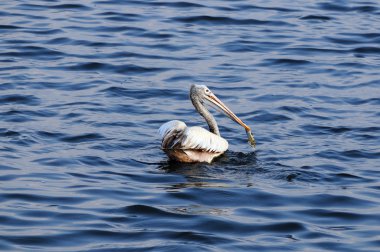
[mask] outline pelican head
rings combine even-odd
[[[231,119],[245,128],[246,131],[250,131],[250,127],[248,126],[239,118],[214,94],[213,93],[207,86],[203,85],[197,85],[193,84],[190,89],[190,96],[192,100],[197,98],[203,105],[205,101],[206,102],[213,107],[219,109],[226,115]]]

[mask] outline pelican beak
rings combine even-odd
[[[213,94],[212,93],[207,95],[206,94],[206,99],[214,105],[221,109],[227,116],[237,123],[244,127],[248,137],[248,140],[251,146],[255,147],[256,145],[253,135],[249,126],[248,126],[238,117],[219,99]]]
[[[247,130],[250,130],[250,127],[248,126],[229,109],[224,103],[213,94],[212,93],[208,95],[206,95],[206,99],[210,102],[215,105],[219,108],[230,118],[234,121],[239,124]]]

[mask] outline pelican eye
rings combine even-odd
[[[211,90],[207,89],[205,90],[206,94],[209,94],[211,92],[209,91]]]

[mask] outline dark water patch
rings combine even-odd
[[[252,41],[242,40],[236,40],[238,41],[234,41],[222,44],[221,47],[227,51],[230,52],[265,52],[277,50],[285,46],[288,43],[280,43],[272,42],[260,43]]]
[[[22,4],[17,5],[17,9],[22,10],[44,11],[51,9],[54,10],[79,10],[82,11],[89,10],[93,9],[89,7],[81,4],[65,4],[49,5],[24,3]],[[57,1],[53,1],[51,2],[55,2]]]
[[[28,209],[30,210],[24,210],[19,212],[18,215],[23,217],[40,218],[38,219],[45,218],[51,218],[57,215],[55,214],[58,214],[52,211],[40,210],[34,210]]]
[[[289,95],[271,94],[264,94],[266,95],[261,95],[254,98],[255,101],[264,102],[274,102],[284,100],[301,100],[309,102],[310,100],[310,98],[305,97],[293,96],[289,94]]]
[[[37,203],[58,204],[69,204],[73,205],[82,203],[86,201],[86,199],[84,198],[78,197],[56,196],[39,195],[35,193],[31,194],[23,193],[4,193],[0,199],[1,202],[14,201],[21,201]]]
[[[92,101],[94,100],[90,100],[88,101],[73,101],[66,103],[58,103],[50,106],[48,107],[57,109],[61,108],[65,108],[80,107],[100,107],[103,105],[100,103]],[[75,90],[75,88],[71,89],[74,90]],[[80,88],[79,90],[81,90]]]
[[[344,99],[346,103],[353,105],[359,105],[368,104],[379,105],[380,103],[380,98],[374,98],[364,99],[360,99],[352,97],[347,97]]]
[[[360,48],[356,48],[352,50],[354,53],[358,53],[373,54],[379,54],[380,52],[380,47],[358,47]]]
[[[105,160],[99,157],[93,156],[83,156],[78,159],[78,161],[84,164],[92,166],[110,166],[111,164]]]
[[[32,106],[36,106],[40,104],[40,99],[33,95],[26,95],[12,94],[10,95],[1,95],[0,98],[0,104],[4,105],[11,104],[15,104]]]
[[[112,122],[110,123],[95,123],[94,126],[97,127],[101,128],[104,127],[135,127],[137,123],[133,122]]]
[[[328,16],[316,15],[306,15],[308,16],[304,16],[299,19],[304,20],[313,20],[328,21],[334,19]]]
[[[24,14],[12,12],[1,12],[0,10],[0,16],[15,17],[19,17],[27,19],[36,21],[39,20],[45,20],[49,18],[39,15],[34,15],[23,13]],[[24,24],[27,22],[21,22],[20,23]]]
[[[315,207],[319,205],[329,206],[329,208],[341,208],[343,209],[355,205],[360,207],[358,208],[368,208],[373,207],[375,203],[371,201],[363,199],[355,198],[355,197],[339,195],[334,195],[320,194],[318,195],[314,195],[314,198],[307,200]]]
[[[364,68],[371,68],[374,66],[372,65],[358,63],[348,62],[346,63],[340,63],[335,65],[338,67],[342,67],[346,68],[346,67],[359,69]],[[325,84],[324,86],[329,88],[342,89],[346,89],[355,88],[359,86],[363,86],[367,84],[357,84],[341,86],[334,86]]]
[[[71,40],[72,42],[72,40],[66,37],[57,37],[59,38],[54,38],[50,40],[47,42],[45,43],[50,44],[68,44]]]
[[[32,89],[51,89],[67,91],[77,91],[89,89],[96,87],[99,85],[104,84],[102,81],[98,81],[90,80],[92,81],[87,81],[79,83],[73,82],[75,83],[68,83],[50,82],[46,82],[30,83]],[[90,105],[96,105],[93,103],[87,103]],[[58,107],[56,106],[50,106],[53,107]],[[75,105],[77,104],[73,104],[71,105]]]
[[[23,247],[23,246],[30,247],[37,247],[44,246],[42,247],[66,246],[75,245],[71,242],[77,242],[75,243],[79,244],[78,238],[73,235],[74,236],[65,234],[53,235],[22,235],[6,236],[1,238],[3,239],[10,243],[16,244]]]
[[[195,216],[173,213],[149,206],[143,205],[132,205],[130,206],[129,206],[124,209],[125,213],[130,214],[136,216],[141,216],[141,215],[145,217],[151,216],[154,218],[158,218],[156,217],[162,218],[166,218],[185,219],[194,218]]]
[[[308,132],[308,134],[313,134],[318,135],[329,134],[327,135],[334,134],[342,134],[354,130],[352,129],[347,127],[341,126],[334,127],[330,126],[316,125],[305,125],[301,127],[303,130]]]
[[[1,216],[0,214],[0,221],[3,227],[4,226],[13,226],[15,227],[20,226],[24,226],[28,227],[32,226],[36,226],[41,224],[41,221],[39,220],[32,220],[22,219],[13,217]]]
[[[246,153],[238,152],[228,152],[227,155],[229,161],[225,160],[225,162],[230,162],[235,166],[242,166],[242,165],[250,167],[255,166],[257,166],[257,163],[258,161],[256,152],[252,151]],[[253,171],[254,173],[262,171],[260,170],[261,168],[259,167],[255,167],[258,168]],[[251,170],[243,171],[244,172],[248,172],[253,170]],[[218,160],[221,161],[223,161],[223,159]],[[239,172],[240,172],[240,170],[236,170]]]
[[[29,147],[37,143],[30,135],[25,134],[21,134],[21,135],[17,137],[11,137],[13,138],[9,139],[9,143],[16,145],[20,147]],[[26,118],[23,121],[23,119],[19,121],[15,120],[14,121],[10,120],[12,123],[16,122],[33,121],[34,121],[34,119],[30,119]]]
[[[82,10],[80,11],[87,10],[92,10],[92,8],[88,6],[80,4],[60,4],[56,5],[51,5],[47,7],[50,9],[68,10]]]
[[[109,176],[120,176],[125,178],[129,178],[135,181],[147,183],[157,183],[157,181],[162,181],[160,182],[165,183],[182,181],[184,181],[176,176],[169,176],[165,177],[159,176],[162,174],[147,174],[147,176],[142,176],[138,174],[134,173],[111,172],[108,171],[104,171],[100,174],[105,174]],[[124,165],[128,164],[132,164],[136,167],[142,167],[147,164],[146,163],[137,161],[138,160],[122,160],[118,159],[120,160],[114,160],[114,162],[120,164]]]
[[[193,24],[210,25],[253,25],[286,26],[291,26],[291,24],[281,21],[269,21],[265,20],[249,19],[236,19],[228,17],[210,16],[204,15],[202,16],[179,17],[172,18],[173,21],[178,22],[188,23]]]
[[[34,42],[32,40],[16,39],[12,39],[14,38],[5,40],[3,41],[6,42],[8,44],[30,44]],[[22,48],[24,47],[19,47]],[[34,48],[36,48],[35,46]],[[40,46],[39,48],[41,48]]]
[[[379,139],[379,136],[377,136],[366,134],[356,134],[352,136],[354,137],[352,138],[354,138],[360,141],[365,140],[374,140]]]
[[[151,99],[155,98],[159,95],[163,97],[171,97],[179,99],[186,99],[189,95],[184,92],[181,91],[183,90],[173,89],[167,89],[151,90],[150,92],[146,92],[146,91],[133,88],[125,87],[116,87],[114,86],[100,91],[107,94],[112,97],[127,97],[132,98],[137,100],[142,99]]]
[[[61,29],[29,29],[25,30],[25,32],[34,34],[39,35],[52,35],[56,34],[63,33],[63,30]]]
[[[0,25],[0,30],[13,30],[22,28],[22,27],[11,25]]]
[[[174,37],[174,35],[168,33],[164,33],[150,32],[151,33],[148,32],[141,34],[141,37],[157,39],[168,39]]]
[[[192,46],[188,44],[176,45],[164,43],[157,43],[153,44],[145,44],[143,47],[147,48],[156,49],[172,52],[181,51],[191,48]],[[135,45],[138,46],[140,45]]]
[[[103,56],[106,58],[130,58],[149,59],[164,60],[183,61],[191,61],[202,60],[202,58],[200,57],[187,57],[189,56],[174,57],[169,55],[163,54],[159,55],[155,54],[136,53],[132,52],[120,51],[121,52],[116,52],[111,54],[105,55]]]
[[[6,176],[0,176],[0,180],[7,181],[24,179],[28,179],[32,178],[39,179],[43,178],[44,181],[49,180],[53,180],[57,181],[65,177],[64,175],[52,173],[32,173],[30,174],[26,174],[22,175],[16,174],[10,174]]]
[[[306,65],[312,63],[311,61],[306,60],[294,59],[290,59],[284,58],[282,59],[265,59],[264,63],[262,63],[262,65],[267,66],[273,65],[284,66],[299,66]]]
[[[126,13],[118,12],[106,11],[108,12],[103,12],[96,15],[105,16],[107,20],[116,21],[128,22],[129,21],[136,21],[140,19],[142,19],[141,15],[133,13]]]
[[[289,51],[287,52],[298,53],[304,55],[311,55],[330,54],[334,55],[338,54],[342,54],[351,53],[350,51],[342,49],[323,48],[302,47],[292,47],[290,48],[286,48],[283,50]],[[302,64],[302,60],[300,63]],[[306,63],[308,62],[303,62]]]
[[[370,39],[369,41],[373,39],[375,39],[380,38],[380,33],[376,32],[367,32],[369,33],[357,32],[358,33],[351,32],[349,33],[345,32],[343,33],[339,33],[339,35],[350,37],[358,37],[364,39]]]
[[[72,158],[62,158],[58,157],[56,158],[41,158],[33,160],[34,163],[38,163],[38,164],[46,166],[61,167],[69,167],[73,166],[78,165],[78,161],[71,157]]]
[[[300,10],[294,9],[281,7],[273,6],[263,6],[248,4],[243,4],[237,3],[239,4],[234,5],[237,9],[238,10],[266,10],[282,12],[287,12],[285,13],[293,12],[297,12]]]
[[[90,142],[99,140],[103,140],[105,139],[104,136],[98,133],[86,133],[88,134],[84,134],[72,136],[66,136],[61,138],[60,140],[65,142],[72,143],[77,143]]]
[[[190,2],[181,1],[177,1],[175,2],[151,2],[148,4],[152,4],[158,6],[174,7],[177,8],[200,8],[205,7],[204,5],[196,3]],[[138,2],[140,1],[136,1],[134,2]]]
[[[4,128],[0,128],[0,136],[3,137],[17,137],[21,135],[20,133],[16,131],[10,130]]]
[[[190,8],[201,8],[205,6],[203,5],[187,1],[166,2],[159,1],[155,1],[143,2],[134,0],[132,1],[127,2],[132,5],[141,5],[149,7],[164,7],[183,8],[187,9]],[[115,1],[97,1],[94,3],[99,4],[119,4]]]
[[[111,21],[126,22],[137,21],[135,20],[139,19],[137,15],[136,16],[131,14],[126,15],[120,14],[113,14],[113,15],[106,18],[106,19]]]
[[[123,43],[108,42],[102,41],[95,42],[87,40],[70,39],[66,38],[59,37],[48,41],[47,44],[59,44],[74,45],[78,45],[92,47],[114,47],[123,46]],[[66,56],[71,56],[85,58],[99,58],[99,56],[97,55],[79,55],[71,54],[73,55],[68,55]]]
[[[280,109],[278,110],[282,110],[292,113],[298,114],[302,113],[300,114],[307,112],[305,111],[310,111],[310,109],[305,107],[288,106],[283,106],[278,108]]]
[[[6,72],[17,70],[23,70],[27,69],[27,67],[21,66],[13,66],[9,67],[1,67],[0,70],[0,75],[2,71],[3,73]]]
[[[351,174],[345,173],[338,173],[333,175],[335,176],[333,177],[339,178],[342,182],[347,183],[349,180],[351,183],[355,183],[355,181],[360,182],[358,183],[367,182],[367,183],[371,182],[371,179],[369,179],[362,177]]]
[[[311,182],[323,184],[327,185],[331,185],[333,184],[337,186],[342,186],[340,187],[344,188],[348,185],[359,185],[365,183],[370,183],[374,181],[370,178],[362,176],[344,173],[345,172],[332,172],[326,169],[318,173],[315,173],[313,177],[309,176],[307,177],[302,175],[298,177],[297,176],[297,180],[302,181],[309,183]]]
[[[0,113],[0,116],[5,117],[4,121],[6,122],[21,123],[31,121],[35,121],[35,119],[31,118],[28,116],[21,114],[17,112],[16,113],[13,111],[8,111],[10,112]]]
[[[35,120],[34,117],[36,118],[41,117],[52,117],[57,115],[58,113],[53,111],[47,110],[36,111],[28,110],[16,110],[12,109],[8,111],[3,113],[0,112],[0,115],[8,121],[31,121]]]
[[[17,9],[22,10],[42,11],[46,9],[46,6],[42,5],[34,4],[30,4],[22,3],[17,5]]]
[[[60,58],[64,55],[64,53],[57,51],[39,47],[31,46],[27,46],[24,48],[18,48],[19,51],[15,51],[5,52],[0,53],[0,56],[7,57],[30,58],[33,58],[41,60],[56,60]]]
[[[55,219],[64,221],[68,219],[70,219],[74,221],[78,221],[82,222],[86,221],[90,221],[94,219],[94,215],[82,213],[61,213],[54,216]]]
[[[4,165],[0,164],[0,170],[2,171],[6,171],[7,170],[11,171],[20,170],[17,168],[6,165]]]
[[[99,26],[93,27],[90,29],[86,29],[85,27],[74,25],[70,25],[72,26],[67,26],[63,28],[67,30],[72,30],[76,31],[89,33],[94,32],[98,32],[102,34],[103,35],[99,35],[99,37],[107,37],[110,32],[117,33],[121,32],[125,32],[125,34],[132,35],[139,35],[143,32],[146,32],[146,29],[137,27],[129,26]],[[85,44],[87,40],[79,40],[78,44],[79,43]],[[74,38],[73,41],[77,41]],[[121,45],[123,44],[118,44]]]
[[[215,207],[219,206],[228,207],[233,207],[233,203],[228,199],[234,199],[238,194],[241,201],[241,206],[248,206],[254,203],[250,200],[254,197],[256,206],[265,207],[276,207],[280,206],[282,200],[280,196],[267,192],[256,190],[246,190],[242,195],[240,190],[234,190],[231,188],[221,186],[220,188],[216,187],[205,188],[194,186],[186,189],[186,195],[191,198],[200,203]],[[170,195],[170,197],[178,198],[181,194],[174,193]],[[197,174],[193,176],[195,180],[195,186],[197,181],[196,178],[201,176]],[[203,176],[205,180],[208,177]],[[207,179],[205,184],[207,187]],[[186,196],[182,195],[185,199],[186,199]],[[223,185],[223,182],[220,184]],[[201,185],[203,184],[199,183]]]
[[[136,65],[131,64],[119,65],[115,65],[103,63],[95,62],[91,62],[87,63],[82,63],[77,65],[65,66],[58,67],[57,69],[63,69],[71,71],[100,71],[111,72],[121,74],[151,73],[158,72],[166,71],[167,69],[163,68],[153,67],[144,67]]]
[[[312,97],[318,101],[321,101],[330,104],[341,105],[346,103],[347,101],[339,97],[334,97],[326,95],[317,95]],[[329,110],[324,108],[318,107],[315,108],[315,109],[323,111],[327,111]],[[329,111],[333,111],[333,109]]]
[[[323,10],[333,11],[344,12],[349,12],[353,11],[362,12],[366,12],[371,13],[377,11],[378,9],[377,7],[369,5],[352,6],[348,6],[343,4],[340,4],[324,2],[318,4],[319,8]]]
[[[92,183],[96,183],[101,177],[96,175],[84,173],[72,172],[68,172],[67,174],[73,177],[78,178],[83,181]],[[77,191],[78,193],[87,194],[98,195],[100,190],[92,189],[82,189]],[[113,179],[109,178],[105,177],[104,180],[111,180]],[[78,187],[75,187],[75,189],[78,189]],[[117,194],[120,195],[120,193]],[[87,188],[86,186],[85,188]]]
[[[138,32],[145,32],[146,30],[142,28],[129,26],[100,26],[96,28],[96,31],[101,32],[121,32],[125,31]],[[81,27],[79,27],[79,29],[84,29]]]
[[[125,187],[124,190],[118,189],[81,189],[76,191],[77,193],[85,195],[89,195],[98,198],[106,197],[115,199],[126,200],[128,199],[128,195],[126,195],[125,191]],[[90,175],[83,175],[76,173],[69,173],[73,176],[81,178],[83,180],[95,182],[99,177],[98,176]],[[112,181],[112,179],[106,178],[107,179],[111,181]],[[133,195],[129,195],[129,197],[133,197]]]
[[[365,127],[355,128],[355,130],[360,132],[375,133],[380,133],[380,127],[376,127],[376,126],[374,127]]]
[[[263,111],[253,117],[256,123],[283,123],[284,121],[288,121],[293,119],[281,114],[275,114]]]
[[[372,158],[379,159],[380,155],[380,152],[378,151],[371,152],[367,151],[353,150],[348,150],[350,151],[345,151],[341,154],[343,154],[343,156],[354,158]]]
[[[228,220],[212,219],[214,220],[206,220],[199,224],[198,228],[211,232],[219,234],[225,234],[225,235],[237,233],[244,234],[243,236],[247,236],[257,234],[260,232],[265,232],[269,234],[284,234],[304,232],[305,228],[302,223],[296,222],[287,222],[267,224],[244,223]]]
[[[124,166],[143,167],[146,165],[142,163],[130,158],[118,158],[116,159],[112,159],[113,163],[118,164]],[[115,173],[111,171],[102,171],[102,173],[107,174],[115,175],[120,176],[129,176],[129,174],[118,172]],[[119,147],[123,147],[121,149],[129,149],[132,147],[128,145],[124,145],[120,144]],[[131,176],[133,176],[132,174]]]
[[[349,150],[345,151],[327,150],[323,150],[325,151],[318,152],[316,155],[320,157],[331,159],[341,160],[343,161],[351,159],[378,159],[380,152],[372,151],[374,152],[362,150]]]
[[[46,246],[50,248],[58,246],[68,248],[74,248],[78,246],[83,246],[85,249],[90,240],[104,240],[109,242],[107,243],[128,243],[128,248],[118,248],[111,245],[102,245],[95,243],[95,248],[89,249],[92,251],[153,251],[158,249],[162,249],[162,251],[169,251],[173,249],[178,249],[178,246],[168,244],[168,245],[151,246],[150,244],[139,245],[135,245],[136,242],[140,243],[146,241],[154,240],[157,235],[162,236],[164,240],[182,242],[180,243],[188,242],[190,243],[186,246],[192,249],[194,248],[202,248],[202,246],[191,242],[190,238],[200,238],[200,242],[208,242],[216,244],[228,240],[212,236],[206,233],[201,233],[184,231],[180,232],[163,230],[158,231],[152,230],[146,230],[142,232],[128,231],[119,232],[119,231],[100,229],[96,227],[84,230],[78,230],[71,232],[66,232],[62,234],[45,235],[9,236],[5,237],[7,242],[19,244],[23,246],[32,247]],[[209,251],[208,249],[202,251]]]
[[[329,37],[325,37],[325,39],[331,42],[338,44],[348,45],[359,44],[363,43],[363,41],[351,38],[345,38]]]
[[[189,75],[178,75],[180,76],[175,76],[165,79],[166,82],[171,82],[186,81],[193,81],[193,77]]]
[[[55,132],[41,131],[37,131],[39,132],[35,132],[42,138],[51,139],[59,139],[65,136],[64,135],[63,133]]]
[[[263,226],[262,229],[270,232],[283,233],[293,233],[300,232],[305,230],[305,228],[303,224],[298,222],[286,222],[284,223],[278,223],[270,225]]]

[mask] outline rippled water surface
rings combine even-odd
[[[115,0],[85,1],[19,1],[0,2],[0,246],[0,250],[90,251],[380,251],[380,31],[380,3],[376,1],[262,1],[119,1]],[[256,151],[250,149],[243,129],[221,114],[215,113],[223,136],[230,142],[229,152],[211,164],[182,164],[169,162],[161,150],[157,129],[167,120],[180,119],[191,125],[207,126],[189,102],[188,91],[192,83],[205,84],[253,129],[258,145]]]

